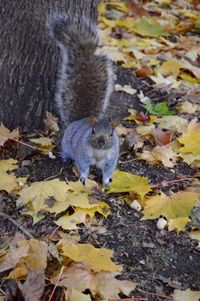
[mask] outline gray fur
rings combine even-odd
[[[106,56],[94,55],[98,44],[97,25],[83,16],[66,16],[56,14],[49,20],[48,24],[51,34],[55,39],[60,49],[62,58],[59,68],[58,76],[57,91],[55,97],[59,113],[66,128],[62,141],[62,154],[64,162],[70,159],[74,160],[80,172],[82,182],[88,176],[90,166],[95,165],[101,169],[103,174],[103,183],[107,185],[113,172],[116,167],[119,153],[119,140],[117,135],[113,130],[111,122],[103,118],[103,113],[106,109],[113,89],[113,76],[111,64]],[[96,122],[90,120],[89,116],[93,116],[97,118]]]
[[[93,22],[89,20],[84,16],[69,16],[56,14],[47,22],[52,36],[56,41],[60,49],[62,58],[60,63],[58,75],[57,89],[55,97],[59,113],[65,126],[74,121],[91,116],[102,117],[102,114],[106,109],[108,105],[110,96],[113,90],[113,78],[111,62],[105,55],[96,55],[95,52],[98,45],[97,25]]]
[[[69,159],[74,160],[80,172],[82,180],[88,176],[90,166],[96,166],[102,170],[103,180],[103,184],[108,184],[111,176],[116,167],[118,159],[119,153],[119,139],[115,131],[111,136],[111,132],[108,130],[107,126],[103,129],[97,131],[96,135],[104,135],[105,139],[110,140],[109,147],[105,148],[96,148],[91,145],[92,127],[89,119],[84,119],[77,121],[73,122],[69,125],[65,131],[62,141],[62,148],[63,160],[66,161]],[[101,123],[105,124],[104,119]],[[106,142],[106,147],[108,144]]]

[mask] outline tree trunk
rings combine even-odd
[[[96,21],[97,17],[97,0],[0,0],[0,120],[5,125],[11,129],[19,126],[24,128],[33,129],[41,127],[42,121],[45,115],[46,111],[54,111],[54,95],[56,83],[57,66],[60,55],[58,49],[49,36],[48,31],[45,26],[46,18],[51,14],[55,12],[75,12],[81,15],[84,11],[86,15]]]

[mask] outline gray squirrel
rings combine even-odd
[[[115,127],[109,119],[104,118],[104,112],[108,105],[110,96],[113,89],[113,76],[112,67],[109,59],[104,55],[96,55],[96,51],[98,44],[98,40],[97,25],[92,21],[84,16],[56,14],[49,18],[48,25],[51,35],[55,40],[60,49],[62,59],[59,66],[57,88],[55,99],[60,116],[65,128],[64,134],[61,144],[63,161],[74,160],[80,172],[80,179],[83,184],[88,176],[90,166],[96,166],[102,170],[102,181],[105,186],[109,186],[109,181],[116,167],[119,154],[119,139],[113,127]]]

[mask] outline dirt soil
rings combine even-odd
[[[101,233],[98,227],[93,227],[92,230],[82,226],[79,231],[82,242],[88,242],[96,246],[110,248],[114,250],[114,261],[123,265],[124,269],[121,279],[133,280],[138,283],[137,290],[132,294],[140,300],[158,301],[173,300],[168,296],[176,289],[187,289],[200,290],[200,249],[197,248],[197,242],[188,238],[187,231],[178,235],[174,232],[170,232],[165,230],[158,230],[156,226],[156,221],[140,221],[142,215],[133,209],[124,202],[119,194],[115,195],[105,195],[98,191],[95,193],[107,201],[111,207],[112,213],[106,220],[99,216],[97,218],[98,223],[102,222],[107,231]],[[21,151],[19,146],[16,145],[4,150],[1,154],[1,158],[20,158],[21,162],[20,168],[17,171],[17,176],[29,176],[29,181],[40,181],[59,174],[58,177],[62,179],[76,180],[77,178],[73,172],[72,165],[66,168],[63,165],[60,158],[53,160],[32,150],[28,154],[28,149]],[[161,183],[164,180],[170,181],[185,176],[192,176],[194,173],[193,169],[185,163],[180,163],[172,169],[166,168],[160,165],[154,166],[150,165],[144,161],[134,160],[134,153],[131,149],[128,153],[121,156],[118,168],[125,171],[129,171],[137,175],[147,176],[150,180],[150,183],[155,184]],[[53,221],[58,217],[49,214],[46,218],[33,226],[31,217],[20,214],[15,204],[15,198],[4,192],[0,193],[0,211],[5,213],[11,217],[25,228],[36,238],[43,238],[51,235],[56,230],[57,226]],[[168,94],[166,91],[156,91],[149,80],[137,79],[130,73],[126,72],[119,68],[117,71],[118,84],[130,84],[138,90],[142,90],[144,94],[150,97],[152,102],[167,100],[172,107],[179,95]],[[127,115],[127,110],[132,107],[138,108],[137,96],[128,96],[123,93],[115,92],[112,98],[112,102],[108,114],[122,121],[123,117]],[[4,243],[6,237],[12,237],[18,230],[15,225],[2,218],[0,220],[0,244]],[[162,189],[166,193],[170,191],[176,192],[183,189],[189,185],[189,181],[175,183]],[[9,281],[1,283],[5,291]],[[130,127],[135,125],[131,124],[125,124]],[[14,298],[8,300],[20,300]],[[26,140],[27,134],[23,136]],[[98,175],[98,171],[94,173]]]

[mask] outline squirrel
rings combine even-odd
[[[84,184],[89,174],[89,170],[90,166],[96,166],[102,170],[102,181],[105,186],[109,186],[109,182],[117,164],[119,153],[119,139],[115,131],[115,125],[108,119],[104,118],[104,113],[108,105],[110,96],[113,89],[113,73],[110,60],[104,55],[97,55],[96,51],[99,39],[98,40],[97,24],[85,16],[69,15],[57,14],[50,17],[48,23],[48,27],[51,35],[60,49],[61,55],[61,60],[58,71],[57,88],[55,95],[55,99],[58,110],[65,129],[61,144],[62,157],[64,161],[73,160],[78,168],[80,173],[80,181]]]

